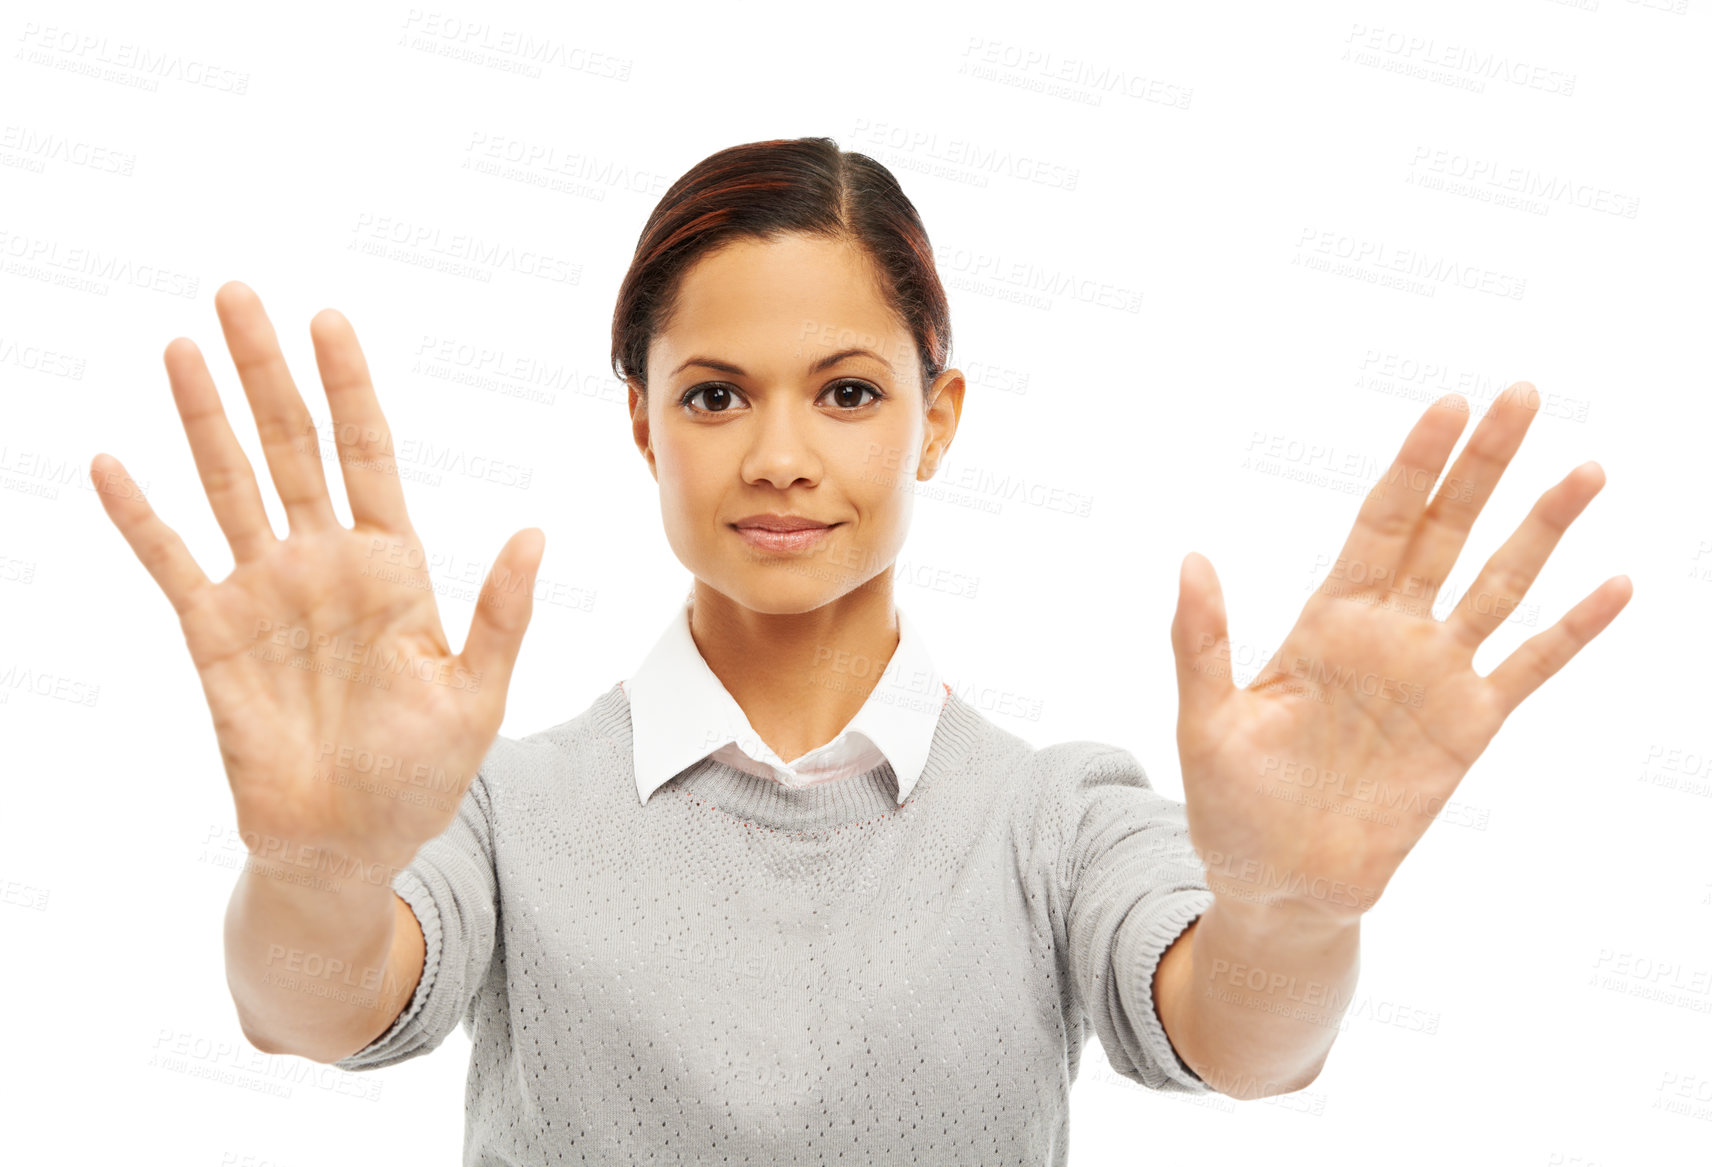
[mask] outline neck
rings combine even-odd
[[[716,677],[736,701],[761,739],[787,762],[835,738],[861,708],[899,645],[890,565],[870,581],[824,605],[804,612],[770,613],[749,609],[696,579],[691,605],[690,629],[697,648]]]

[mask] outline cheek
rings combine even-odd
[[[914,476],[909,453],[881,443],[872,452],[866,448],[841,461],[838,481],[839,491],[871,538],[879,538],[881,532],[907,525],[913,501]]]
[[[656,445],[654,450],[661,491],[668,505],[683,509],[696,509],[700,501],[712,495],[713,474],[709,456],[705,449],[698,450],[696,443],[664,442]]]
[[[878,432],[861,444],[860,450],[853,451],[848,471],[852,494],[860,496],[876,507],[896,507],[898,495],[908,494],[913,488],[919,455],[920,429],[905,425],[886,432]]]

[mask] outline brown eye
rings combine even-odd
[[[875,387],[863,381],[846,380],[835,383],[829,390],[841,404],[858,408],[872,403],[859,400],[862,390],[873,394],[875,402],[885,396]],[[846,393],[853,395],[859,399],[851,402],[848,397],[839,397]]]
[[[680,406],[687,406],[694,396],[704,392],[708,394],[710,408],[694,410],[691,412],[723,412],[730,403],[731,397],[731,387],[717,383],[707,383],[691,387],[680,399]],[[719,404],[713,405],[716,400]]]

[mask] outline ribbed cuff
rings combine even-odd
[[[425,939],[425,960],[421,976],[410,1002],[388,1030],[362,1049],[334,1063],[336,1067],[347,1070],[361,1070],[388,1064],[417,1043],[425,1031],[426,1005],[436,982],[442,948],[442,929],[440,913],[432,892],[412,868],[405,867],[395,875],[391,888],[409,905],[419,921]]]
[[[1210,890],[1189,887],[1165,897],[1133,936],[1123,937],[1130,958],[1118,966],[1135,994],[1136,1005],[1131,1021],[1165,1078],[1159,1084],[1146,1083],[1159,1090],[1201,1094],[1213,1092],[1212,1088],[1179,1057],[1162,1024],[1153,995],[1153,981],[1160,960],[1174,942],[1216,899]]]

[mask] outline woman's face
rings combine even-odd
[[[633,434],[659,485],[665,533],[676,556],[705,584],[753,611],[781,614],[809,611],[838,598],[891,567],[907,534],[916,481],[930,479],[955,431],[965,385],[960,371],[949,368],[936,379],[925,409],[917,351],[908,331],[887,308],[865,257],[849,244],[793,233],[768,242],[742,238],[702,257],[684,276],[674,316],[649,345],[645,406],[634,382],[630,391]],[[806,518],[828,527],[796,536],[768,535],[769,515]]]

